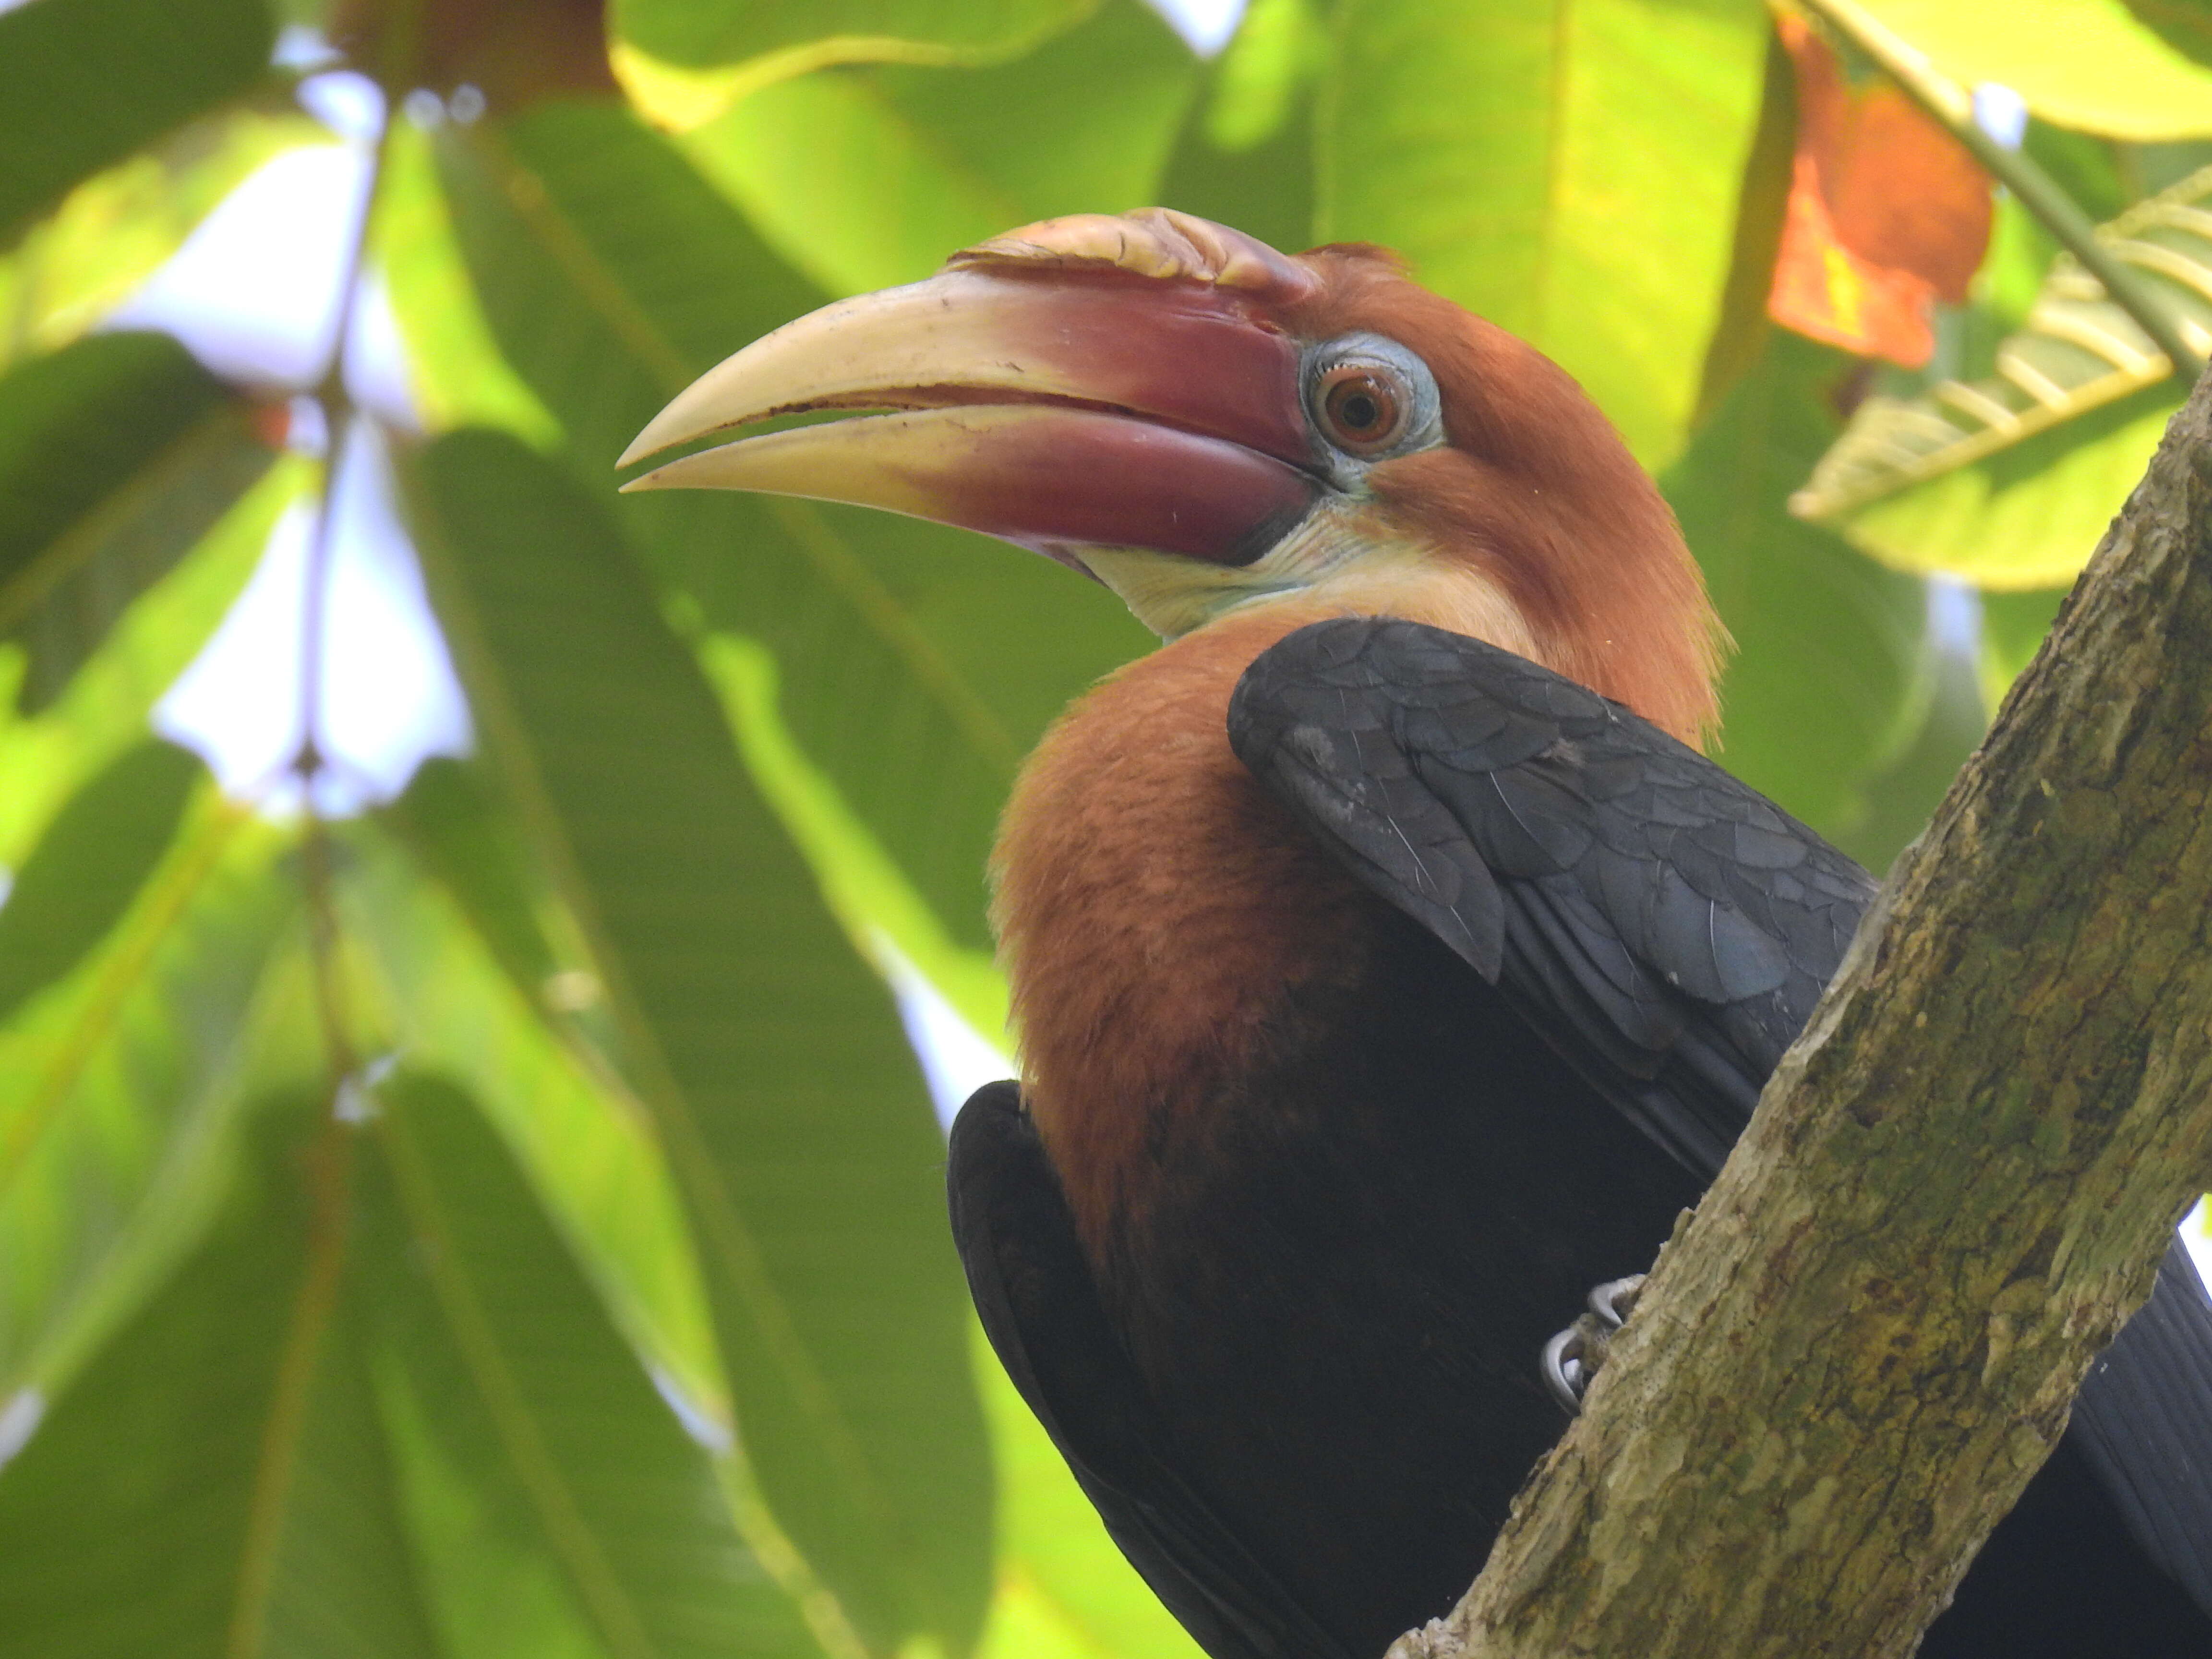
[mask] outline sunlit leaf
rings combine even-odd
[[[1769,328],[1768,306],[1795,177],[1797,127],[1795,64],[1778,38],[1770,38],[1765,57],[1758,123],[1741,180],[1732,249],[1717,321],[1706,350],[1692,425],[1701,428],[1743,376],[1756,366],[1764,351]]]
[[[1749,0],[1607,0],[1468,9],[1408,0],[1350,0],[1337,9],[1331,69],[1322,81],[1318,228],[1323,239],[1380,241],[1406,255],[1419,279],[1539,346],[1575,374],[1650,466],[1671,459],[1685,438],[1728,264],[1741,172],[1757,118],[1766,13]]]
[[[0,909],[0,1021],[4,1021],[29,995],[69,972],[118,920],[174,837],[191,785],[204,775],[196,757],[163,743],[150,740],[118,757],[77,793],[58,816],[16,877]]]
[[[170,336],[155,333],[118,333],[84,338],[50,356],[25,362],[0,381],[0,632],[21,637],[31,655],[17,697],[28,712],[52,702],[129,605],[167,572],[267,470],[274,453],[257,430],[255,405],[203,369]]]
[[[75,185],[205,110],[246,91],[265,75],[275,31],[264,0],[35,0],[0,15],[0,153],[9,159],[0,173],[0,246]]]
[[[794,0],[772,6],[733,5],[724,0],[615,0],[613,26],[623,40],[654,57],[681,66],[732,64],[783,50],[812,49],[825,61],[856,61],[934,53],[951,60],[1013,55],[1083,17],[1097,0]]]
[[[374,1137],[380,1180],[367,1182],[362,1271],[388,1358],[384,1375],[405,1439],[405,1510],[423,1536],[423,1578],[460,1659],[532,1651],[529,1625],[583,1623],[609,1655],[642,1659],[740,1659],[819,1652],[795,1606],[745,1548],[723,1504],[708,1449],[688,1437],[605,1315],[507,1155],[466,1097],[441,1080],[406,1075],[380,1086]],[[556,1566],[559,1577],[526,1571],[532,1555]],[[515,1612],[538,1614],[517,1629]]]
[[[493,341],[458,246],[428,136],[410,125],[396,126],[387,138],[370,236],[376,268],[387,285],[406,352],[410,388],[431,431],[468,424],[499,425],[542,446],[558,442],[559,425],[506,361]]]
[[[0,262],[0,313],[9,320],[0,337],[0,365],[27,353],[55,350],[89,329],[175,252],[204,216],[264,161],[290,148],[331,142],[330,131],[300,112],[234,106],[204,118],[76,186],[50,216],[33,226]]]
[[[1249,10],[1225,51],[1203,69],[1199,95],[1169,161],[1161,194],[1162,204],[1237,227],[1284,251],[1300,251],[1316,241],[1314,191],[1316,93],[1330,38],[1316,9],[1300,0],[1261,0]]]
[[[1049,717],[1089,680],[1144,648],[1148,638],[1110,593],[979,537],[881,514],[720,493],[659,492],[621,500],[617,511],[659,574],[686,592],[708,628],[759,637],[777,654],[784,714],[805,749],[898,862],[963,947],[985,946],[983,860],[1014,765]],[[460,238],[491,325],[507,356],[564,423],[586,483],[665,401],[730,350],[818,302],[670,146],[615,109],[571,105],[449,136],[443,155]]]
[[[219,1160],[218,1139],[250,1083],[271,954],[293,914],[297,889],[276,861],[287,839],[204,793],[168,851],[100,947],[0,1028],[0,1383],[64,1374],[204,1212]]]
[[[1797,477],[1835,434],[1826,394],[1852,360],[1786,332],[1771,330],[1765,351],[1662,482],[1737,647],[1723,683],[1723,763],[1818,829],[1847,828],[1866,811],[1862,782],[1909,742],[1926,707],[1922,647],[1925,611],[1921,584],[1866,559],[1834,534],[1790,517],[1784,502]]]
[[[306,485],[308,465],[297,457],[281,460],[222,519],[193,551],[125,612],[58,702],[34,717],[22,716],[12,689],[27,665],[21,645],[0,642],[0,864],[19,863],[54,811],[87,776],[147,734],[148,714],[204,643],[252,573],[279,514]]]
[[[1213,147],[1233,155],[1251,150],[1276,137],[1290,123],[1304,93],[1326,64],[1328,34],[1313,0],[1255,0],[1247,7],[1233,36],[1219,56],[1204,117],[1204,135]]]
[[[22,1453],[0,1473],[0,1609],[9,1638],[44,1656],[114,1655],[487,1659],[522,1650],[645,1659],[713,1655],[803,1656],[817,1650],[794,1607],[745,1550],[726,1515],[709,1451],[686,1437],[471,1104],[449,1085],[405,1076],[382,1085],[369,1109],[333,1118],[312,1095],[258,1113],[256,1152],[203,1242],[70,1385]]]
[[[437,441],[418,459],[410,493],[432,591],[489,744],[592,947],[641,1094],[656,1115],[698,1236],[742,1433],[775,1513],[874,1650],[921,1632],[964,1650],[980,1622],[988,1563],[988,1474],[964,1346],[964,1297],[943,1220],[938,1133],[886,996],[840,938],[802,865],[748,783],[713,696],[598,506],[553,466],[496,434],[465,432]]]
[[[950,253],[1020,224],[1072,211],[1118,212],[1156,200],[1161,170],[1196,77],[1196,64],[1177,36],[1138,0],[1111,0],[1092,20],[1014,64],[986,70],[950,71],[900,68],[826,71],[777,82],[744,97],[727,114],[683,139],[684,150],[738,203],[787,260],[831,293],[852,293],[918,279],[938,268]]]
[[[726,1414],[726,1399],[689,1235],[645,1112],[608,1060],[603,990],[581,953],[557,952],[554,974],[538,981],[518,975],[527,959],[495,958],[486,941],[483,889],[526,884],[535,872],[472,868],[482,856],[506,860],[516,829],[487,795],[475,791],[434,807],[405,799],[386,816],[410,854],[404,859],[386,836],[352,836],[343,908],[394,1007],[395,1040],[413,1061],[461,1081],[507,1139],[635,1345],[661,1374],[709,1414]],[[474,812],[480,807],[491,821],[435,833],[462,843],[430,850],[416,820],[426,813]],[[418,772],[410,796],[456,763],[445,761]],[[435,887],[422,880],[425,865],[439,872]]]
[[[1952,573],[1989,587],[2040,588],[2069,580],[2085,564],[2102,530],[2136,481],[2184,391],[2155,345],[2070,256],[2060,255],[2021,330],[1996,349],[1995,374],[1969,382],[1947,379],[1920,398],[1869,397],[1792,502],[1793,512],[1837,526],[1858,545],[1903,569]],[[2212,172],[2207,168],[2112,222],[2100,234],[2180,321],[2185,334],[2212,344]]]
[[[1860,6],[1929,58],[1937,70],[1964,86],[1996,82],[2016,91],[2036,114],[2063,127],[2143,142],[2212,134],[2212,73],[2177,53],[2135,16],[2123,0],[2042,0],[2009,27],[1997,21],[1983,0],[1857,0]]]
[[[319,1146],[301,1146],[318,1118],[302,1101],[282,1114],[283,1139],[258,1159],[207,1240],[65,1393],[25,1449],[0,1473],[0,1626],[22,1651],[66,1659],[124,1659],[154,1652],[189,1659],[273,1659],[313,1654],[429,1659],[436,1651],[398,1511],[388,1449],[378,1422],[357,1289],[346,1279],[341,1127],[323,1128]],[[320,1181],[301,1182],[302,1160],[320,1162]]]
[[[471,763],[439,756],[425,762],[388,815],[417,858],[452,893],[502,968],[526,995],[539,996],[557,967],[525,872],[528,854],[517,830],[489,797],[488,781]]]

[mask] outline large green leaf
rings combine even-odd
[[[1137,0],[1111,0],[1092,20],[1015,64],[989,70],[951,71],[901,68],[824,71],[774,83],[739,100],[727,114],[681,140],[685,152],[740,205],[781,255],[830,293],[853,293],[916,280],[936,270],[951,252],[1027,222],[1076,211],[1119,212],[1154,201],[1164,161],[1196,76],[1196,63],[1176,35]]]
[[[124,157],[193,116],[246,90],[267,71],[274,27],[265,0],[36,0],[0,16],[0,153],[9,159],[0,172],[0,247],[25,223],[52,205],[71,185]]]
[[[738,214],[672,146],[611,102],[550,103],[511,119],[446,129],[438,155],[460,242],[493,332],[506,355],[563,425],[580,465],[611,479],[614,460],[649,417],[699,374],[764,331],[819,304],[823,297],[775,258]]]
[[[1224,52],[1205,68],[1200,94],[1170,161],[1160,198],[1164,204],[1234,226],[1284,251],[1299,251],[1315,242],[1315,90],[1325,58],[1329,36],[1310,0],[1255,0]]]
[[[879,514],[715,492],[654,492],[617,505],[635,544],[694,601],[702,626],[760,638],[779,658],[785,716],[805,746],[964,946],[985,945],[983,862],[1013,766],[1051,714],[1093,678],[1143,649],[1148,638],[1108,592],[976,536]],[[568,105],[451,137],[443,156],[457,226],[490,325],[507,357],[567,427],[580,471],[595,489],[600,468],[666,400],[729,351],[817,302],[674,149],[611,107]]]
[[[410,386],[431,431],[468,424],[499,425],[543,446],[558,443],[560,427],[504,359],[491,337],[457,244],[429,137],[410,123],[395,126],[386,137],[371,228],[371,248],[378,272],[387,284],[408,360]]]
[[[943,1221],[938,1134],[886,995],[840,938],[803,866],[747,781],[720,711],[689,653],[665,624],[605,513],[561,471],[500,434],[461,432],[432,444],[412,471],[409,496],[434,595],[489,742],[592,947],[640,1093],[657,1115],[697,1232],[742,1434],[775,1513],[874,1650],[922,1633],[959,1652],[974,1639],[988,1583],[988,1474],[963,1340],[966,1302]]]
[[[64,809],[21,869],[0,908],[0,1022],[4,1022],[27,997],[70,971],[107,933],[125,910],[174,837],[191,786],[203,772],[195,757],[164,743],[149,741],[127,751],[84,786]]]
[[[393,1040],[414,1061],[460,1080],[506,1139],[638,1351],[706,1414],[726,1419],[728,1403],[690,1236],[647,1115],[620,1075],[602,988],[567,918],[559,915],[503,805],[447,763],[419,774],[407,797],[383,816],[410,855],[403,858],[387,836],[353,835],[343,908],[392,1008]],[[519,951],[493,940],[517,921],[512,904],[534,934],[540,920],[556,923]]]
[[[14,1650],[58,1659],[132,1659],[154,1652],[184,1659],[430,1659],[436,1652],[402,1526],[366,1354],[358,1293],[345,1274],[348,1234],[343,1211],[343,1129],[325,1129],[313,1149],[301,1144],[320,1115],[301,1100],[282,1114],[283,1137],[258,1160],[209,1238],[74,1383],[22,1452],[0,1473],[0,1627]],[[320,1205],[313,1207],[295,1170],[307,1157],[321,1163]]]
[[[32,352],[55,350],[82,334],[122,301],[177,250],[204,216],[264,162],[289,148],[332,142],[331,132],[298,110],[232,106],[191,124],[150,148],[82,183],[0,259],[0,313],[9,320],[0,334],[0,367]]]
[[[280,513],[301,493],[313,468],[302,457],[287,457],[237,501],[194,550],[122,614],[100,647],[72,678],[58,700],[34,715],[24,715],[13,689],[28,668],[27,653],[20,643],[0,640],[0,864],[20,864],[62,802],[91,774],[145,736],[149,713],[209,638],[252,574]]]
[[[1922,584],[1862,557],[1837,536],[1789,515],[1788,495],[1835,432],[1826,395],[1852,360],[1796,336],[1772,330],[1763,354],[1663,483],[1737,647],[1723,682],[1723,763],[1819,829],[1842,832],[1868,811],[1863,781],[1900,750],[1919,725],[1925,703]]]
[[[1758,113],[1767,16],[1752,0],[1551,0],[1551,3],[1466,9],[1412,0],[1346,0],[1335,12],[1335,49],[1321,93],[1319,216],[1324,238],[1377,241],[1405,254],[1419,280],[1536,344],[1572,372],[1623,431],[1640,460],[1656,467],[1678,453],[1691,417],[1729,264],[1741,177]]]
[[[622,39],[658,58],[683,66],[731,64],[795,48],[828,61],[901,58],[960,61],[1011,56],[1080,19],[1097,0],[787,0],[775,5],[734,4],[732,0],[616,0],[612,20]]]
[[[76,1657],[137,1656],[494,1659],[520,1652],[623,1659],[808,1655],[817,1650],[797,1610],[742,1545],[721,1500],[712,1456],[680,1428],[471,1103],[450,1084],[402,1076],[336,1118],[313,1094],[259,1113],[258,1152],[201,1244],[67,1389],[26,1450],[0,1474],[0,1624],[13,1650]]]
[[[27,361],[0,381],[0,633],[21,636],[32,654],[17,696],[28,711],[52,702],[131,601],[167,573],[269,468],[273,451],[255,433],[252,404],[200,367],[171,337],[155,332],[88,337],[48,356]]]
[[[611,1659],[814,1655],[819,1651],[796,1607],[745,1547],[728,1516],[707,1449],[688,1437],[605,1315],[502,1147],[465,1095],[436,1079],[403,1077],[379,1087],[375,1144],[390,1183],[369,1182],[363,1267],[373,1281],[380,1332],[397,1362],[392,1384],[415,1455],[408,1461],[407,1509],[421,1533],[423,1572],[458,1656],[538,1650],[513,1615],[522,1609],[543,1622],[586,1624]],[[559,1567],[558,1591],[551,1573],[529,1571],[533,1556]],[[564,1600],[575,1608],[569,1620],[547,1619]]]
[[[209,790],[100,948],[0,1026],[0,1384],[64,1374],[205,1210],[210,1157],[252,1074],[271,953],[293,913],[296,889],[276,861],[288,838],[213,799]]]
[[[2179,54],[2136,17],[2124,0],[2043,0],[2009,26],[1998,22],[1984,0],[1856,0],[1856,5],[1929,58],[1937,70],[1965,87],[1993,82],[2016,91],[2036,114],[2064,127],[2140,142],[2212,134],[2212,72]]]

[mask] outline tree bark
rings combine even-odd
[[[1751,1127],[1693,1218],[1678,1227],[1570,1433],[1530,1479],[1480,1579],[1452,1613],[1394,1644],[1391,1659],[1534,1659],[1635,1654],[1639,1659],[1874,1658],[1907,1653],[2057,1440],[2088,1363],[2147,1295],[2175,1220],[2212,1176],[2212,396],[2209,376],[2180,413],[2032,665],[1923,836],[1899,861],[1811,1024],[1770,1081]]]

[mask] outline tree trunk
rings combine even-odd
[[[2028,671],[1920,841],[1900,859],[1810,1024],[1768,1084],[1756,1117],[1694,1218],[1678,1228],[1571,1431],[1529,1480],[1480,1579],[1449,1617],[1400,1639],[1392,1659],[1554,1659],[1564,1654],[1638,1655],[1638,1659],[1873,1658],[1907,1653],[2058,1437],[2086,1367],[2146,1296],[2177,1218],[2212,1176],[2212,377],[2185,405]]]

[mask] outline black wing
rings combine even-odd
[[[1171,1464],[1165,1430],[1103,1310],[1057,1180],[1012,1081],[985,1086],[963,1106],[951,1131],[948,1180],[954,1236],[986,1333],[1015,1384],[1064,1457],[1124,1555],[1212,1659],[1352,1659],[1216,1518]]]
[[[1244,674],[1230,707],[1230,737],[1238,756],[1364,884],[1455,949],[1639,1127],[1703,1179],[1717,1174],[1773,1066],[1812,1012],[1875,890],[1865,871],[1746,785],[1627,710],[1533,663],[1479,641],[1413,623],[1347,617],[1302,629],[1264,653]]]
[[[1875,889],[1861,867],[1717,766],[1619,706],[1525,659],[1474,639],[1403,621],[1346,618],[1308,626],[1262,653],[1242,679],[1229,710],[1230,737],[1238,756],[1366,885],[1450,945],[1650,1136],[1706,1180],[1716,1173],[1783,1052],[1808,1020]],[[2212,1616],[2212,1299],[2177,1242],[2146,1304],[2091,1370],[2068,1431],[2144,1552]]]
[[[2067,1435],[2080,1443],[2087,1460],[2145,1551],[2209,1615],[2212,1615],[2212,1301],[2184,1245],[2176,1240],[2161,1265],[2152,1297],[2094,1364],[2075,1403]]]

